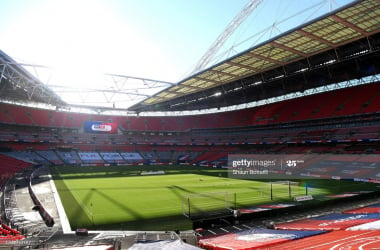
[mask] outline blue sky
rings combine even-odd
[[[71,82],[73,78],[68,76],[68,71],[82,83],[95,82],[96,74],[109,73],[128,75],[172,82],[177,82],[191,72],[197,62],[228,24],[248,2],[248,0],[0,0],[0,49],[19,62],[45,65],[54,68],[57,79],[61,78],[59,84]],[[336,8],[352,1],[344,0],[264,0],[243,24],[239,28],[220,51],[220,54],[232,55],[228,49],[235,45],[234,53],[240,52],[258,42],[285,31],[328,11],[330,7]],[[287,18],[304,9],[318,4],[318,6],[301,15],[280,24],[273,24]],[[262,32],[272,24],[272,29]]]

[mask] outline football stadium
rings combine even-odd
[[[125,93],[122,89],[102,90],[103,97],[109,98],[108,105],[72,104],[64,100],[57,90],[41,80],[27,66],[0,49],[0,196],[0,249],[296,249],[380,249],[380,54],[380,2],[376,0],[356,0],[308,21],[213,64],[208,64],[213,51],[208,51],[190,75],[175,83],[122,75],[111,74],[107,76],[124,88],[125,81],[139,81],[149,88],[165,86],[153,95],[134,92],[141,100],[126,108],[119,105],[114,97]],[[216,49],[223,39],[263,2],[250,0],[211,47]]]

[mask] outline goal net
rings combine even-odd
[[[234,203],[233,199],[233,195],[231,195],[227,192],[211,192],[209,193],[205,193],[189,194],[182,197],[182,211],[184,216],[191,218],[198,217],[209,216],[212,214],[216,214],[214,215],[230,212],[233,210]]]
[[[300,182],[292,181],[284,180],[286,181],[281,181],[265,182],[261,188],[260,193],[261,191],[261,195],[267,197],[271,197],[272,200],[277,199],[281,199],[292,198],[297,196],[304,195],[305,191],[305,188],[301,186]]]

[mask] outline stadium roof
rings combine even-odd
[[[152,89],[156,87],[166,87],[156,94],[138,94],[141,101],[127,109],[111,107],[75,105],[65,102],[52,86],[46,85],[29,71],[25,70],[26,65],[17,63],[0,50],[0,100],[29,104],[33,103],[43,103],[57,107],[84,107],[100,112],[106,110],[127,111],[140,113],[146,111],[175,111],[198,110],[224,107],[251,102],[326,85],[340,81],[361,77],[371,74],[379,73],[380,65],[380,0],[357,0],[330,13],[300,26],[240,53],[191,76],[175,84],[120,75],[108,75],[117,89],[92,90],[87,93],[99,92],[108,99],[114,100],[116,95],[125,98],[132,98],[136,93],[130,89],[125,89],[126,81],[131,79],[139,80],[145,89]],[[354,71],[364,71],[361,67],[376,68],[364,74],[358,74]],[[344,64],[340,62],[349,62]]]
[[[303,62],[305,68],[299,70],[304,71],[311,70],[312,65],[307,61],[315,55],[321,54],[327,51],[333,51],[348,44],[365,39],[369,40],[370,36],[380,32],[380,0],[365,0],[363,1],[356,1],[341,8],[335,11],[287,32],[247,50],[233,57],[219,63],[191,76],[145,100],[131,107],[130,110],[141,111],[168,110],[178,102],[170,102],[191,95],[195,96],[192,101],[202,99],[201,95],[196,96],[197,93],[205,92],[206,90],[215,89],[213,93],[217,96],[226,94],[223,87],[231,83],[241,81],[250,77],[257,76],[257,81],[252,84],[259,85],[264,83],[265,74],[276,69],[281,69],[275,74],[271,74],[271,79],[287,77],[287,72],[284,67],[295,62]],[[331,60],[340,61],[339,55]],[[244,84],[241,86],[244,92]]]
[[[50,88],[29,72],[21,65],[15,61],[10,57],[0,50],[0,100],[3,100],[11,102],[23,102],[27,104],[32,103],[44,103],[55,106],[66,106],[67,104],[53,91]]]

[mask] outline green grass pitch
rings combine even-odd
[[[270,198],[270,186],[268,182],[250,180],[232,179],[227,177],[227,170],[211,168],[190,166],[125,166],[93,167],[61,166],[51,168],[56,186],[73,230],[82,227],[93,229],[116,230],[180,230],[191,229],[191,221],[183,215],[183,200],[200,193],[228,193],[228,202],[233,207],[242,208],[260,204],[291,200],[287,185],[272,185],[273,195],[273,202]],[[368,189],[360,183],[349,183],[345,185],[338,181],[326,180],[311,180],[307,183],[313,187],[308,189],[309,194],[316,195],[321,195],[352,190],[364,190]],[[291,187],[292,196],[305,195],[305,186],[301,180],[299,185]],[[161,175],[140,175],[145,171],[166,171]],[[214,203],[220,206],[223,202],[215,202],[210,197],[210,204]],[[236,205],[234,202],[236,192]]]

